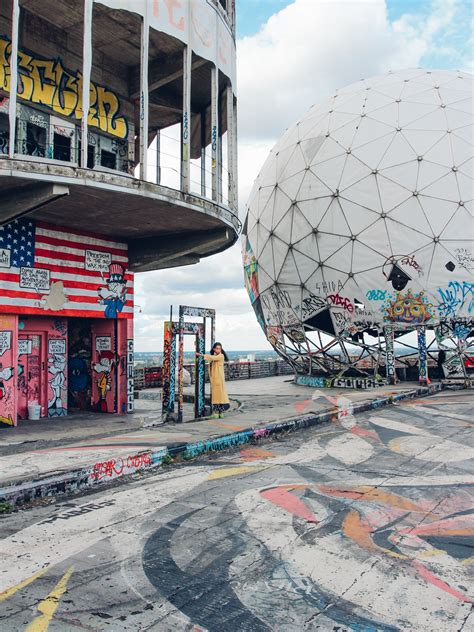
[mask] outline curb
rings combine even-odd
[[[370,410],[395,404],[400,401],[431,395],[444,389],[442,384],[434,384],[378,399],[363,401],[345,408],[335,407],[320,413],[313,413],[292,418],[279,422],[272,422],[263,427],[251,428],[193,443],[184,443],[157,450],[141,451],[125,457],[119,457],[67,472],[49,474],[42,478],[0,488],[0,501],[8,504],[14,508],[42,498],[71,493],[105,484],[122,477],[140,472],[154,470],[179,455],[188,460],[209,453],[227,449],[282,433],[292,432],[324,423],[333,419],[335,415],[342,417],[348,414],[357,414]]]

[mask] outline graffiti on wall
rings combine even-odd
[[[105,318],[117,318],[118,314],[122,311],[126,301],[126,282],[124,276],[124,267],[117,263],[112,263],[109,268],[109,275],[106,281],[108,287],[99,287],[98,292],[99,298],[99,302],[105,306]]]
[[[5,280],[0,280],[0,289],[4,287],[9,290],[8,296],[2,297],[2,311],[15,313],[45,315],[53,311],[61,316],[76,316],[118,318],[133,318],[133,275],[125,270],[128,260],[128,249],[126,244],[103,239],[99,236],[71,233],[65,228],[22,217],[0,228],[0,257],[2,264],[2,275],[9,275]],[[98,243],[96,247],[103,251],[86,249],[86,242]],[[72,256],[66,248],[74,249]]]
[[[460,281],[452,281],[444,288],[439,288],[438,293],[440,298],[440,302],[438,308],[441,317],[453,317],[460,311],[465,308],[470,315],[474,307],[474,282]]]
[[[48,372],[52,377],[48,379],[50,387],[50,397],[48,397],[48,416],[62,416],[67,415],[67,391],[66,368],[67,364],[66,347],[66,340],[62,338],[50,338],[48,341]]]
[[[394,342],[394,334],[392,329],[386,328],[385,332],[386,352],[386,370],[387,378],[390,384],[394,383],[396,378],[395,367]]]
[[[98,392],[98,400],[95,404],[95,407],[98,412],[105,413],[109,412],[107,401],[107,395],[111,389],[112,385],[112,372],[115,365],[114,351],[108,350],[103,351],[99,351],[98,361],[93,364],[93,370],[96,375],[95,379]]]
[[[418,348],[418,357],[419,379],[420,383],[427,383],[428,379],[427,349],[426,346],[426,333],[424,328],[420,328],[417,330]]]
[[[127,413],[133,413],[134,409],[134,352],[133,339],[127,339],[127,357],[126,361],[127,369]]]
[[[66,70],[59,58],[53,59],[44,59],[31,55],[24,50],[18,49],[18,84],[17,95],[23,100],[45,106],[49,108],[58,114],[80,121],[82,117],[82,73]],[[128,125],[127,120],[120,112],[120,102],[116,94],[106,88],[90,81],[90,106],[88,120],[88,125],[122,139],[128,138]],[[0,38],[0,89],[10,93],[10,69],[11,43],[5,38]]]
[[[15,387],[13,378],[15,373],[14,368],[16,364],[13,357],[13,334],[14,322],[13,318],[6,316],[0,316],[0,425],[14,426],[16,422],[16,418],[14,394]]]
[[[428,302],[423,292],[415,293],[410,289],[404,293],[398,291],[395,298],[390,297],[383,307],[385,320],[395,323],[416,325],[424,323],[433,317],[432,304]]]
[[[258,263],[249,241],[247,237],[243,249],[244,275],[246,288],[252,304],[254,303],[259,296],[258,279]]]

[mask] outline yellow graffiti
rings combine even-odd
[[[7,589],[0,593],[0,602],[6,600],[16,592],[21,589],[27,586],[45,573],[49,568],[45,568],[38,571],[28,578],[8,589]]]
[[[12,416],[10,415],[7,417],[0,415],[0,423],[3,423],[10,426],[13,426],[14,424]]]
[[[82,76],[80,72],[73,73],[65,69],[59,59],[47,60],[34,57],[22,50],[18,50],[18,82],[17,93],[18,97],[28,102],[40,104],[49,108],[60,115],[74,118],[78,120],[82,120]],[[120,105],[118,97],[111,91],[90,81],[90,106],[88,118],[88,125],[123,139],[128,136],[128,124],[125,116],[118,116]],[[0,89],[10,93],[10,67],[11,43],[4,38],[0,38]]]
[[[39,603],[37,609],[41,614],[34,619],[27,627],[25,632],[46,632],[49,626],[51,620],[60,603],[60,599],[66,590],[69,579],[73,571],[73,565],[66,572],[47,596],[46,598]]]
[[[217,469],[210,473],[207,480],[213,480],[231,476],[235,476],[241,474],[254,473],[268,468],[268,466],[239,466],[235,467],[221,469]]]

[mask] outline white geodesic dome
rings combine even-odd
[[[376,337],[388,325],[400,333],[421,326],[432,328],[443,324],[469,335],[474,308],[473,141],[473,76],[460,72],[417,69],[385,74],[352,84],[311,108],[303,118],[287,131],[272,150],[255,183],[249,199],[244,234],[244,264],[247,287],[256,315],[271,344],[285,356],[289,350],[301,356],[310,351],[310,331],[323,332],[340,340],[362,341],[366,332]]]

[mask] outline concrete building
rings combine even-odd
[[[233,245],[239,234],[236,189],[235,0],[4,0],[0,6],[0,423],[14,426],[37,401],[42,416],[60,416],[77,409],[117,412],[133,411],[133,274],[137,272],[190,264]]]

